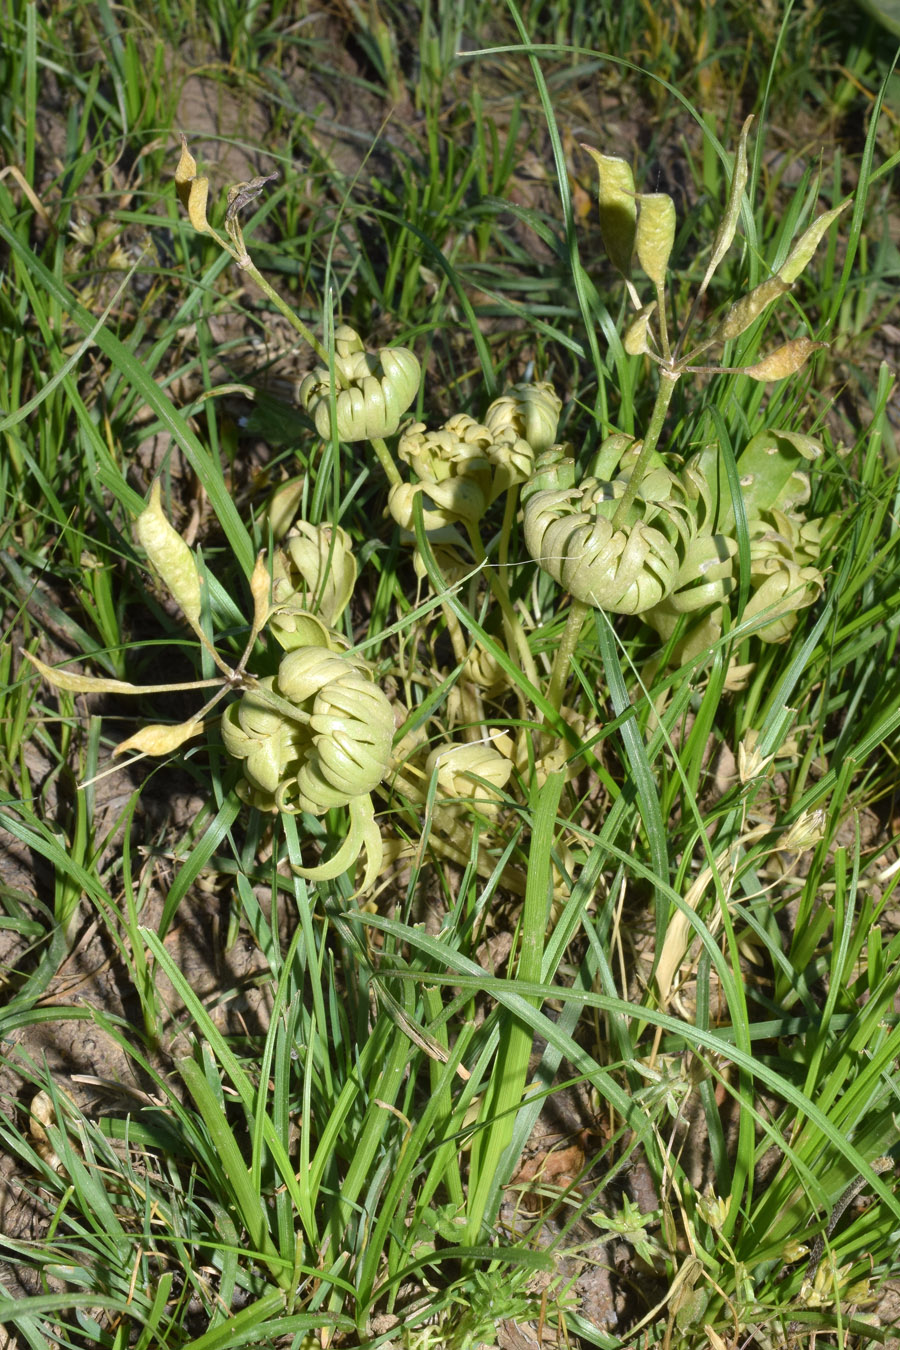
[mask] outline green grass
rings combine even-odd
[[[27,1347],[494,1346],[504,1318],[578,1347],[698,1346],[883,1343],[889,1329],[865,1322],[897,1261],[898,1145],[896,866],[898,469],[889,340],[899,261],[890,228],[897,147],[890,41],[866,18],[849,31],[822,11],[710,4],[703,17],[564,2],[491,9],[474,3],[349,8],[326,19],[302,6],[9,4],[0,20],[0,232],[4,286],[0,290],[0,829],[0,1151],[27,1219],[0,1236],[0,1327]],[[739,374],[681,376],[657,445],[669,467],[718,459],[720,520],[733,517],[736,592],[697,650],[682,646],[690,615],[663,638],[640,616],[582,609],[527,553],[520,509],[497,502],[452,554],[426,535],[416,506],[405,539],[391,520],[383,465],[411,481],[392,435],[352,443],[317,435],[291,387],[317,364],[302,331],[329,346],[344,322],[372,348],[409,346],[426,372],[409,413],[432,427],[455,413],[479,418],[508,384],[550,379],[564,400],[560,428],[581,481],[612,431],[647,436],[660,383],[650,360],[626,353],[627,297],[599,237],[596,175],[579,141],[632,161],[638,191],[672,193],[679,217],[665,293],[674,331],[688,316],[727,199],[738,132],[755,112],[736,238],[709,288],[701,323],[780,267],[812,218],[855,194],[790,292],[726,348],[728,367],[746,366],[798,335],[830,343],[791,379],[766,385]],[[290,484],[302,519],[345,529],[360,572],[350,606],[327,624],[367,662],[397,727],[389,770],[372,794],[384,856],[376,882],[358,896],[359,869],[322,877],[350,828],[344,806],[271,813],[245,804],[217,722],[159,761],[111,762],[112,748],[145,726],[189,720],[209,693],[54,689],[23,658],[145,687],[219,678],[215,661],[275,676],[281,648],[254,625],[254,561],[281,533],[271,497]],[[817,438],[806,519],[826,521],[816,561],[825,585],[780,644],[764,643],[749,612],[751,540],[736,461],[759,430]],[[187,220],[172,184],[182,129],[212,185],[208,219],[224,232],[226,153],[246,153],[247,175],[281,173],[240,217],[252,259],[281,304]],[[189,537],[202,585],[190,625],[135,540],[134,523],[157,476],[169,519]],[[222,109],[249,99],[269,120],[267,144],[178,119],[188,73],[200,73]],[[575,1284],[612,1262],[617,1240],[619,1310],[603,1323]],[[810,1291],[804,1252],[858,1177],[866,1195],[830,1233]],[[476,754],[469,774],[431,774],[427,756],[452,740]],[[582,1103],[579,1126],[548,1144],[555,1099]],[[608,125],[640,126],[643,149],[611,139]],[[653,1200],[635,1207],[635,1171],[649,1176]]]

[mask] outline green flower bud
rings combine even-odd
[[[672,591],[651,614],[643,616],[659,631],[656,620],[660,613],[675,616],[697,612],[722,601],[734,591],[736,583],[733,573],[733,559],[737,551],[737,541],[720,534],[701,534],[693,537],[687,547]]]
[[[336,330],[334,362],[337,384],[335,395],[337,435],[346,442],[391,436],[398,430],[401,417],[415,400],[421,379],[421,368],[413,352],[403,347],[381,349],[376,355],[366,352],[358,335],[346,325]],[[331,437],[331,374],[326,368],[318,367],[301,381],[298,393],[298,401],[314,420],[319,435],[325,440]]]
[[[389,767],[394,726],[390,704],[359,661],[323,648],[301,648],[283,656],[277,677],[260,680],[257,690],[248,690],[222,719],[222,739],[230,754],[242,760],[246,786],[243,795],[260,809],[306,811],[318,816],[368,794],[384,777]]]
[[[405,428],[398,444],[398,456],[413,469],[423,484],[441,483],[451,478],[464,477],[473,480],[485,496],[490,491],[491,469],[488,452],[492,444],[492,437],[489,430],[464,413],[451,417],[442,427],[430,432],[423,423],[412,423]]]
[[[490,461],[494,468],[494,474],[490,491],[490,501],[492,502],[505,492],[528,481],[533,471],[535,459],[535,453],[529,441],[517,434],[511,426],[497,432],[489,454]]]
[[[590,465],[590,476],[603,480],[611,479],[615,476],[617,469],[627,455],[636,458],[643,442],[636,442],[633,437],[625,433],[615,432],[605,438]],[[574,483],[574,474],[571,482]]]
[[[575,461],[571,454],[572,447],[567,443],[561,443],[550,447],[537,456],[531,475],[522,490],[523,503],[540,491],[549,490],[564,490],[574,487],[576,470]]]
[[[502,792],[510,778],[513,767],[511,760],[502,754],[491,744],[480,742],[458,744],[438,747],[429,755],[425,769],[427,780],[437,774],[437,792],[439,797],[458,799],[469,804],[481,814],[492,818],[497,816],[502,799]]]
[[[540,492],[529,498],[524,511],[526,547],[543,569],[581,601],[611,612],[638,614],[660,603],[673,589],[680,566],[678,543],[685,543],[683,521],[667,511],[656,514],[652,525],[638,518],[623,529],[614,529],[606,510],[624,493],[624,486],[617,484],[615,494],[609,492],[610,485],[587,479],[578,490]]]
[[[820,807],[802,812],[780,839],[779,847],[790,852],[801,852],[814,847],[826,836],[827,813]]]
[[[307,644],[301,630],[306,628],[305,619],[298,624],[299,617],[316,613],[326,628],[334,627],[350,600],[357,577],[357,567],[349,535],[342,528],[299,521],[285,539],[283,549],[277,550],[273,559],[272,601],[276,611],[269,620],[269,626],[281,645],[288,648],[304,645],[322,645],[318,643]]]
[[[485,424],[495,439],[503,437],[509,432],[527,442],[534,454],[539,454],[550,447],[555,441],[562,402],[551,384],[544,382],[516,384],[491,403],[485,415]]]
[[[352,797],[368,793],[381,781],[388,769],[393,733],[393,716],[387,699],[362,666],[351,658],[313,648],[294,651],[282,658],[277,681],[282,693],[310,714],[309,728],[313,747],[296,776],[296,793],[290,792],[292,803],[314,814],[323,814],[332,807],[347,804]]]
[[[266,705],[258,691],[248,689],[237,703],[231,705],[222,717],[221,728],[222,740],[229,754],[242,761],[243,774],[249,791],[241,794],[261,809],[275,810],[275,794],[283,782],[294,777],[310,744],[310,737],[304,725],[288,719],[281,713]],[[261,691],[275,690],[275,677],[266,677],[258,682]]]
[[[797,621],[799,610],[813,604],[824,590],[824,578],[817,568],[810,566],[801,567],[792,561],[771,554],[753,562],[751,570],[753,592],[744,611],[744,620],[750,620],[761,615],[771,616],[769,623],[756,630],[756,635],[765,642],[779,644],[788,641]]]
[[[484,495],[475,482],[466,478],[450,478],[441,483],[396,484],[389,491],[388,508],[392,518],[405,530],[413,534],[415,529],[414,505],[417,495],[422,497],[424,528],[430,536],[434,531],[448,542],[458,541],[458,536],[454,531],[444,536],[442,532],[457,523],[466,521],[474,523],[481,519],[488,506]]]

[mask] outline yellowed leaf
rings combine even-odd
[[[203,728],[203,720],[189,719],[188,721],[175,725],[150,724],[142,728],[131,737],[117,745],[112,753],[117,756],[129,751],[134,751],[153,756],[160,756],[173,752],[188,740],[199,734]]]

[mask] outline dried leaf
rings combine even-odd
[[[175,725],[150,724],[144,727],[131,737],[117,745],[113,751],[113,757],[129,751],[134,751],[153,756],[160,756],[173,752],[188,740],[199,734],[203,729],[203,720],[189,719],[188,721]]]
[[[785,378],[800,370],[814,351],[829,345],[823,342],[817,342],[807,338],[797,338],[777,348],[755,365],[742,368],[742,373],[759,382],[774,382]]]
[[[277,171],[269,175],[256,177],[249,181],[236,184],[229,189],[227,196],[227,207],[225,217],[226,222],[231,221],[247,205],[261,196],[266,184],[277,179],[279,175]]]
[[[300,507],[306,486],[305,476],[300,476],[281,485],[273,494],[266,509],[266,515],[271,526],[274,542],[280,542],[289,530]]]
[[[183,208],[187,211],[191,225],[201,234],[208,229],[206,210],[209,187],[208,179],[204,177],[198,178],[196,161],[187,148],[186,138],[182,132],[181,140],[182,144],[181,154],[175,173],[176,191]]]
[[[197,163],[188,149],[185,135],[181,133],[181,155],[175,171],[175,182],[181,198],[181,191],[197,176]],[[183,197],[183,204],[186,204]]]
[[[144,693],[145,689],[140,686],[112,678],[88,676],[60,670],[49,666],[30,653],[23,650],[22,654],[54,688],[70,693]]]
[[[250,588],[254,603],[254,613],[252,633],[254,637],[262,630],[271,612],[271,580],[268,566],[265,558],[265,554],[262,550],[258,555],[250,581]]]
[[[199,233],[203,233],[209,229],[206,212],[209,189],[209,183],[207,178],[194,178],[190,185],[187,202],[187,209],[190,222],[194,229]]]

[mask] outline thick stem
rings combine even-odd
[[[676,384],[681,372],[673,372],[661,366],[660,371],[660,383],[647,432],[644,438],[640,454],[632,472],[624,495],[620,500],[612,522],[614,530],[624,529],[627,524],[630,510],[651,457],[656,449]]]
[[[507,491],[504,509],[504,513],[498,545],[498,568],[505,577],[508,562],[509,546],[512,529],[517,513],[519,493],[517,486],[511,486]]]
[[[548,700],[556,712],[560,711],[566,683],[572,659],[586,618],[590,608],[586,603],[573,598],[562,639],[555,656],[547,693]]]
[[[369,442],[376,454],[391,487],[395,486],[402,481],[402,477],[390,453],[384,440],[380,438],[372,437]]]

